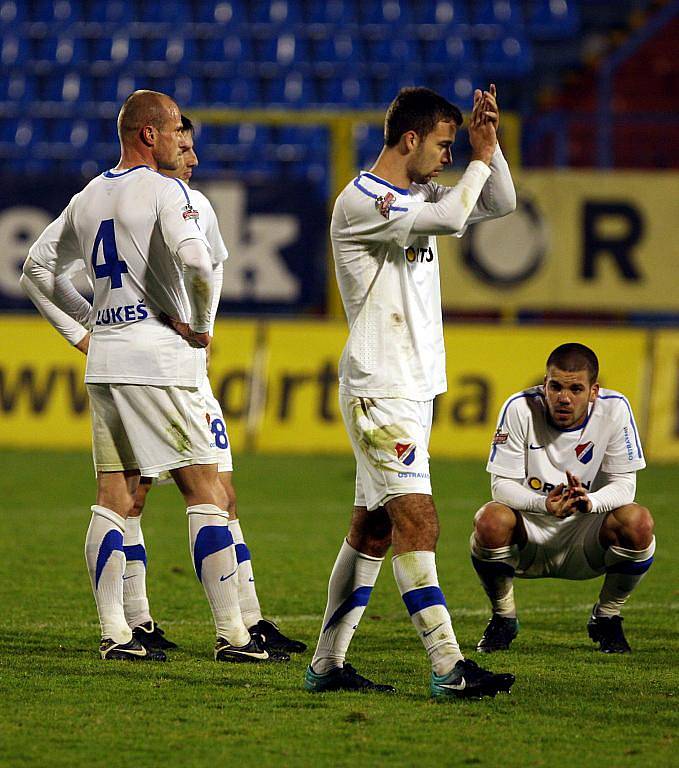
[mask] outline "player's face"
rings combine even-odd
[[[584,422],[587,416],[589,404],[596,399],[599,389],[598,383],[590,384],[588,370],[576,371],[563,371],[554,366],[549,366],[544,381],[545,396],[550,417],[554,424],[561,429],[566,429],[578,427]]]
[[[161,129],[157,131],[157,138],[154,148],[154,158],[160,170],[178,170],[182,161],[181,156],[186,143],[186,133],[182,128],[181,116],[177,105],[171,102],[167,110],[167,114]]]
[[[183,180],[188,183],[192,176],[193,170],[199,163],[194,147],[193,137],[190,131],[185,131],[184,142],[181,152],[179,166],[175,169],[165,171],[165,175]]]
[[[454,122],[439,121],[433,131],[421,140],[418,136],[418,144],[413,152],[407,167],[409,178],[416,183],[426,183],[440,174],[446,166],[452,164],[452,148],[455,138],[457,127]]]

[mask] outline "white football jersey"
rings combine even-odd
[[[349,326],[349,337],[339,363],[340,391],[349,395],[376,397],[397,397],[422,401],[429,400],[447,389],[441,307],[439,268],[435,236],[411,236],[410,232],[419,211],[429,202],[437,202],[439,185],[432,183],[423,185],[413,184],[407,189],[398,188],[367,172],[363,172],[347,185],[336,200],[331,223],[331,235],[337,280]]]
[[[205,351],[193,347],[156,318],[162,312],[183,322],[190,321],[190,306],[183,280],[183,265],[176,252],[186,240],[198,239],[209,245],[198,223],[199,213],[192,204],[188,188],[179,180],[166,177],[144,165],[121,171],[108,171],[91,181],[83,191],[74,196],[62,214],[46,231],[48,238],[51,227],[62,228],[56,248],[35,248],[31,254],[35,260],[56,272],[70,271],[75,260],[82,259],[94,288],[92,337],[88,354],[85,381],[91,383],[122,383],[199,387],[205,375]]]
[[[597,399],[590,406],[587,418],[581,426],[563,430],[554,426],[549,419],[542,385],[511,395],[501,409],[486,470],[494,475],[522,480],[524,486],[544,495],[561,483],[567,483],[566,470],[577,476],[588,490],[595,491],[605,483],[600,473],[621,473],[634,472],[646,467],[638,432],[629,402],[622,394],[613,390],[600,389]]]
[[[210,248],[210,254],[213,267],[217,266],[228,258],[228,251],[221,235],[216,214],[209,200],[203,193],[196,189],[190,189],[191,204],[199,213],[199,217],[198,221],[200,228],[204,233]]]

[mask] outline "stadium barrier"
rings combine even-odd
[[[437,399],[430,449],[435,457],[486,459],[499,408],[510,393],[540,382],[547,353],[560,343],[576,340],[594,347],[601,359],[601,385],[622,391],[631,401],[649,458],[659,461],[679,460],[679,332],[567,327],[529,327],[450,325],[446,327],[448,392]],[[346,338],[346,324],[334,321],[270,321],[218,320],[210,369],[214,392],[222,404],[234,453],[246,450],[279,453],[341,453],[349,450],[337,403],[337,363]],[[4,337],[14,341],[0,363],[0,445],[6,447],[84,449],[90,446],[89,414],[83,378],[85,358],[61,339],[40,317],[7,317],[3,318]]]

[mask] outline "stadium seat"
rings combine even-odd
[[[0,77],[0,102],[13,102],[19,104],[28,104],[34,101],[36,97],[36,87],[35,78],[21,70],[12,70]]]
[[[0,27],[4,29],[10,29],[16,31],[16,25],[24,21],[26,17],[26,3],[20,0],[0,0]]]
[[[5,31],[0,38],[0,63],[3,68],[18,65],[23,66],[30,57],[30,50],[29,43],[25,36],[16,34],[10,31]]]
[[[41,98],[46,101],[55,102],[77,103],[90,100],[92,96],[90,79],[76,70],[56,70],[41,78]]]
[[[306,39],[290,33],[283,33],[279,35],[269,36],[259,41],[256,46],[257,50],[256,58],[257,62],[273,63],[284,66],[309,60],[309,56]]]
[[[225,36],[217,38],[209,38],[197,41],[197,54],[200,60],[207,62],[225,62],[240,63],[244,61],[250,61],[253,59],[252,46],[250,39],[243,35],[229,34]]]
[[[70,24],[83,18],[83,11],[82,4],[76,0],[33,0],[31,11],[31,20],[43,22],[53,27],[56,24]]]
[[[354,0],[326,0],[326,2],[310,2],[306,4],[304,14],[304,19],[306,23],[314,25],[343,25],[354,24],[358,22],[358,18],[356,6]]]
[[[443,38],[423,42],[423,61],[426,66],[447,68],[450,73],[451,64],[455,69],[465,69],[474,68],[477,64],[477,58],[472,41],[458,34],[451,34]]]
[[[352,75],[333,77],[320,81],[322,90],[321,97],[321,102],[360,108],[374,102],[369,82],[366,78]]]
[[[74,37],[70,33],[58,36],[49,35],[39,40],[35,41],[33,54],[36,60],[62,66],[75,65],[88,60],[86,41],[80,37]]]
[[[361,39],[350,34],[348,30],[345,28],[337,32],[325,35],[314,41],[314,49],[313,62],[321,62],[340,63],[359,62],[364,60],[363,43]]]
[[[129,61],[133,62],[141,59],[141,41],[136,37],[131,37],[124,29],[112,36],[107,35],[101,36],[92,41],[92,60],[96,61],[109,62],[115,65],[123,64]]]
[[[265,98],[267,104],[285,107],[299,108],[318,102],[314,79],[298,71],[290,71],[285,75],[272,78],[265,85]]]
[[[205,102],[211,105],[242,107],[249,107],[262,102],[259,90],[259,84],[255,79],[243,76],[225,78],[220,76],[205,79]]]
[[[373,40],[366,42],[367,56],[367,60],[374,64],[386,65],[388,67],[399,67],[419,63],[420,59],[417,43],[413,40],[398,36],[390,36],[384,39]]]
[[[254,23],[275,25],[280,26],[286,25],[289,27],[302,22],[301,4],[296,0],[257,0],[252,9],[251,21]]]
[[[181,64],[184,60],[188,61],[192,61],[195,55],[195,46],[192,38],[185,38],[181,36],[171,35],[173,36],[148,39],[144,40],[142,46],[144,62],[155,61],[160,61],[168,64],[175,65]]]
[[[374,0],[371,2],[363,2],[358,4],[358,9],[360,21],[363,24],[394,25],[403,25],[409,23],[410,19],[409,6],[407,0]]]
[[[436,0],[433,2],[428,2],[414,3],[411,12],[411,16],[413,23],[420,25],[430,25],[438,27],[453,25],[468,24],[469,20],[466,5],[462,0]]]
[[[475,24],[482,25],[497,25],[504,29],[513,29],[522,27],[523,23],[523,17],[520,4],[509,0],[483,0],[474,4],[475,10],[473,20]]]
[[[192,15],[190,5],[183,0],[164,0],[160,3],[142,1],[137,4],[134,17],[135,21],[156,24],[182,25],[192,20]]]
[[[568,38],[576,34],[579,28],[580,19],[577,3],[573,0],[534,0],[532,12],[529,17],[528,28],[531,38],[538,40],[555,40]]]
[[[358,126],[355,135],[357,146],[358,162],[359,168],[365,170],[371,167],[376,160],[382,148],[384,141],[383,127],[364,124]]]
[[[83,12],[87,21],[108,24],[125,24],[131,22],[134,17],[134,5],[128,0],[89,0],[84,3]]]
[[[487,76],[494,77],[518,78],[529,72],[533,64],[532,50],[528,39],[520,35],[501,36],[482,45],[482,67]]]
[[[201,23],[225,25],[240,25],[248,22],[245,3],[241,0],[234,0],[211,2],[207,2],[204,0],[198,0],[193,4],[194,12],[193,20],[197,23]]]

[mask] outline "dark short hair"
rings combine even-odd
[[[435,129],[439,121],[454,122],[459,127],[463,121],[460,109],[432,90],[424,87],[409,87],[401,89],[394,100],[387,109],[384,126],[384,137],[385,145],[389,147],[395,146],[406,131],[415,131],[419,137],[424,138]]]
[[[195,129],[192,120],[183,114],[181,115],[182,127],[182,131],[189,132],[193,135]]]
[[[574,372],[576,371],[587,370],[589,374],[590,385],[596,382],[599,374],[599,364],[598,359],[594,351],[582,344],[578,343],[566,343],[559,346],[551,352],[547,360],[546,367],[549,368],[553,366],[563,371]]]

